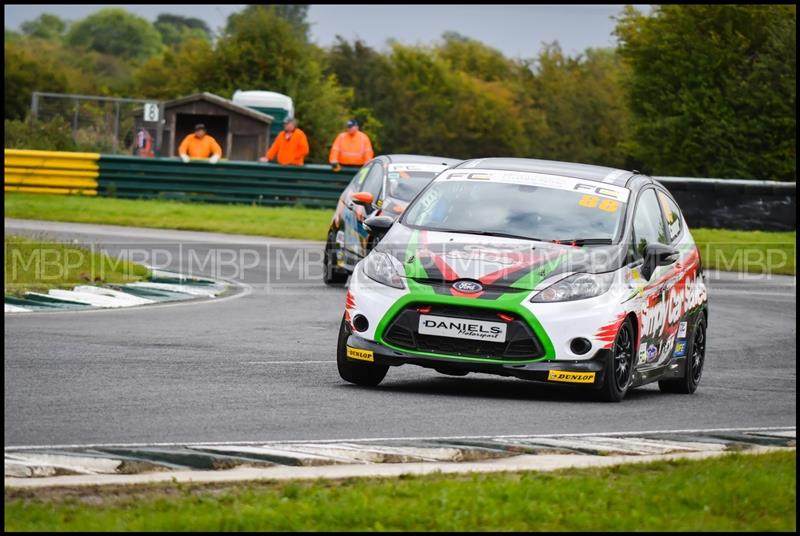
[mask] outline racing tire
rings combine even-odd
[[[347,279],[348,275],[347,272],[337,269],[336,264],[335,235],[333,231],[329,232],[325,248],[323,263],[323,280],[326,285],[336,285],[344,283]]]
[[[620,327],[613,344],[612,349],[606,369],[603,382],[598,394],[601,400],[609,402],[620,402],[626,395],[632,383],[633,376],[635,336],[634,328],[630,318],[626,318]]]
[[[696,391],[700,381],[705,361],[706,339],[706,328],[704,316],[701,313],[692,333],[692,337],[687,351],[685,369],[683,377],[671,380],[663,380],[658,382],[660,390],[665,393],[688,394],[692,394]]]
[[[346,346],[347,340],[351,332],[348,324],[343,317],[339,332],[337,348],[337,365],[339,374],[342,379],[351,383],[362,386],[377,386],[383,380],[387,373],[389,366],[372,363],[367,363],[355,362],[347,359],[346,354]]]

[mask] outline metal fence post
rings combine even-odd
[[[113,152],[114,154],[118,154],[119,150],[119,138],[120,116],[120,104],[117,100],[115,103],[115,116],[114,129]]]
[[[166,120],[164,116],[164,105],[163,101],[159,101],[158,105],[159,107],[159,118],[157,127],[156,132],[156,145],[154,153],[158,156],[164,156],[162,152],[163,135],[164,127]]]
[[[73,130],[72,134],[73,140],[77,142],[77,135],[79,115],[79,109],[80,101],[77,99],[75,99],[75,109],[73,119]]]
[[[31,118],[35,120],[35,119],[39,118],[38,117],[39,92],[32,92],[31,109]]]

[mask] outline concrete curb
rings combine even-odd
[[[602,466],[612,464],[713,456],[733,452],[766,452],[770,449],[794,449],[796,445],[796,428],[778,428],[694,430],[626,433],[445,438],[370,439],[350,440],[231,443],[23,446],[5,448],[5,467],[6,485],[19,487],[124,484],[168,481],[205,482],[258,479],[335,478],[390,476],[436,472],[455,473],[518,470],[552,470],[560,468]]]
[[[226,471],[181,471],[128,475],[81,475],[35,478],[5,478],[5,486],[15,488],[34,488],[78,486],[149,484],[161,482],[199,483],[248,481],[253,480],[283,480],[338,479],[364,477],[395,477],[407,475],[487,473],[509,471],[550,471],[573,468],[604,467],[629,463],[646,463],[656,461],[683,460],[701,460],[732,454],[724,451],[682,453],[659,455],[629,456],[547,455],[523,455],[480,462],[413,463],[391,464],[356,464],[303,467],[279,467],[259,468],[242,466]],[[754,447],[741,453],[748,454],[759,454],[782,451],[796,451],[793,447]]]
[[[76,285],[72,290],[60,289],[50,289],[47,294],[28,292],[22,298],[5,296],[11,303],[5,303],[5,313],[44,313],[86,311],[116,309],[127,309],[171,303],[195,301],[201,299],[208,300],[230,295],[240,285],[226,280],[206,278],[188,278],[179,273],[160,270],[147,266],[151,271],[151,280],[108,286]]]

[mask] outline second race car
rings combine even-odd
[[[363,224],[365,218],[375,215],[384,215],[394,219],[402,213],[410,201],[440,172],[459,163],[461,161],[442,157],[396,154],[378,156],[363,166],[355,175],[340,197],[329,230],[324,255],[324,281],[329,284],[344,282],[355,266],[372,248],[374,237]]]

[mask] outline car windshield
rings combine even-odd
[[[406,202],[410,201],[436,176],[437,172],[431,171],[388,171],[388,195],[393,198]]]
[[[488,180],[488,175],[481,175],[486,180],[462,179],[437,181],[412,203],[406,212],[403,223],[414,228],[480,234],[493,234],[549,241],[583,240],[586,244],[613,243],[622,224],[629,191],[623,188],[608,186],[600,183],[566,178],[559,184],[558,179],[531,183]]]

